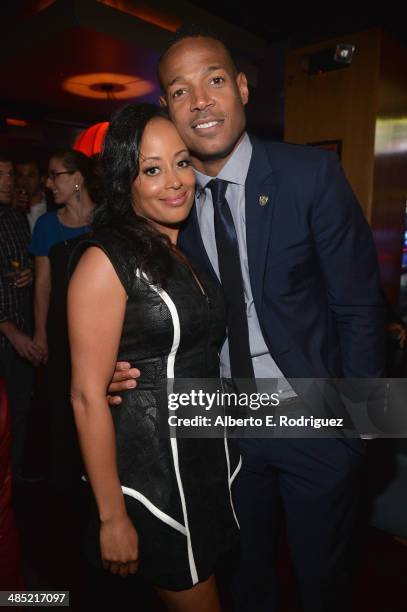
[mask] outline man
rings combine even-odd
[[[32,389],[32,364],[37,365],[42,357],[40,348],[34,343],[31,337],[32,307],[32,273],[29,263],[29,251],[30,234],[27,221],[24,215],[11,207],[14,185],[14,167],[7,155],[0,155],[0,377],[5,379],[9,401],[11,421],[12,443],[11,453],[13,473],[16,478],[22,477],[23,467],[24,451]]]
[[[17,198],[21,203],[25,205],[27,217],[31,233],[38,218],[47,211],[47,202],[44,189],[44,181],[45,177],[41,171],[39,163],[35,160],[24,160],[16,163],[16,186],[21,193],[17,193]]]
[[[383,313],[374,247],[369,227],[334,155],[315,149],[286,144],[262,142],[246,134],[244,108],[249,98],[245,75],[238,72],[223,42],[202,32],[181,32],[161,57],[158,69],[163,92],[162,101],[190,151],[198,182],[196,204],[180,237],[180,248],[222,280],[229,309],[228,340],[221,352],[222,376],[251,376],[280,379],[279,391],[288,408],[300,400],[286,378],[375,377],[383,373]],[[363,455],[360,439],[322,439],[277,438],[240,441],[243,467],[232,489],[241,530],[241,555],[238,579],[235,584],[236,608],[245,612],[274,612],[277,608],[276,572],[273,558],[279,513],[283,508],[291,555],[300,587],[304,608],[308,612],[344,611],[350,609],[350,571],[349,548],[355,516],[357,475]],[[239,326],[239,294],[244,295],[245,322]],[[135,370],[116,372],[114,381],[139,375]],[[137,384],[128,380],[110,387],[110,392]],[[232,263],[233,242],[239,254]],[[227,279],[233,273],[234,283]],[[245,360],[245,344],[249,355]]]

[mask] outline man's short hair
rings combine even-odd
[[[162,91],[163,88],[160,76],[160,66],[164,58],[170,49],[179,42],[188,38],[209,38],[214,40],[221,44],[230,58],[234,69],[237,73],[238,69],[232,53],[224,38],[216,31],[206,27],[193,24],[186,24],[177,29],[170,38],[165,48],[161,54],[158,61],[158,78]]]
[[[21,165],[34,164],[36,167],[38,171],[40,176],[44,176],[46,173],[46,164],[41,158],[41,160],[35,157],[25,156],[19,156],[15,161],[15,165]]]

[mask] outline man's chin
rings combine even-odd
[[[194,147],[190,146],[191,155],[201,161],[214,161],[227,158],[233,151],[237,143],[232,144],[227,146],[221,146],[223,145],[209,147],[209,146],[205,148],[201,147],[194,149]]]

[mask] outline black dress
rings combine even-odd
[[[168,421],[169,414],[166,387],[178,378],[219,378],[218,352],[225,335],[225,316],[223,298],[218,284],[205,274],[198,275],[205,291],[198,286],[189,266],[174,256],[173,269],[163,289],[154,286],[138,270],[137,258],[128,239],[116,232],[100,233],[82,241],[75,255],[75,261],[88,246],[97,246],[106,253],[127,293],[128,298],[117,360],[129,361],[141,370],[137,388],[124,393],[122,406],[111,408],[116,434],[118,472],[128,512],[139,535],[140,558],[139,573],[157,586],[172,590],[186,589],[209,577],[223,553],[227,553],[237,540],[237,523],[232,504],[230,487],[240,468],[240,457],[235,447],[223,439],[198,439],[170,437]],[[99,521],[95,519],[89,532],[88,551],[100,561],[99,536]],[[101,351],[104,339],[99,339]]]
[[[71,363],[68,336],[67,321],[67,294],[69,279],[69,262],[74,250],[86,234],[74,238],[58,242],[51,247],[48,255],[50,260],[51,274],[51,291],[47,322],[48,353],[47,376],[47,384],[49,411],[48,420],[49,452],[49,477],[51,485],[60,491],[69,490],[70,492],[80,486],[83,467],[70,397],[71,375]]]

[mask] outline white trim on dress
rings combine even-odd
[[[225,434],[224,438],[224,442],[226,458],[228,474],[228,478],[229,492],[230,502],[234,518],[239,529],[240,529],[240,525],[235,512],[232,495],[231,487],[234,480],[241,468],[242,464],[242,459],[240,455],[239,462],[232,476],[230,473],[230,460],[227,436]]]
[[[189,566],[193,585],[197,584],[199,580],[195,563],[189,527],[185,496],[183,488],[179,465],[178,450],[177,440],[175,436],[175,429],[170,439],[175,471],[184,519],[187,541]],[[174,333],[172,347],[167,359],[167,378],[169,387],[173,387],[173,381],[175,377],[175,358],[179,346],[181,334],[179,317],[177,309],[173,301],[166,291],[154,285],[150,284],[150,286],[161,298],[167,306],[170,312],[173,324]],[[147,276],[143,273],[143,277],[148,280]]]
[[[186,528],[180,523],[165,513],[156,506],[147,498],[143,494],[136,490],[132,488],[128,487],[122,485],[121,488],[124,494],[133,498],[137,500],[143,504],[150,512],[163,522],[178,531],[183,535],[186,535]]]

